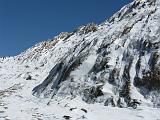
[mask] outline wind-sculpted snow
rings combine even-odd
[[[20,54],[16,56],[0,58],[0,119],[14,119],[12,120],[35,119],[53,120],[60,119],[85,119],[89,120],[108,119],[124,119],[129,118],[134,120],[146,119],[144,120],[159,119],[160,95],[160,13],[160,0],[134,0],[133,2],[125,6],[102,24],[98,25],[91,23],[80,27],[71,33],[63,32],[57,36],[50,40],[39,43]],[[131,107],[136,109],[134,110],[130,109]]]

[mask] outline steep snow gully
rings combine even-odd
[[[80,27],[71,33],[63,32],[51,40],[42,42],[25,51],[19,55],[11,57],[0,58],[0,119],[48,119],[90,119],[88,120],[108,119],[112,120],[119,119],[126,120],[131,119],[152,119],[156,120],[160,119],[159,111],[160,103],[160,0],[136,0],[125,6],[102,24],[98,25],[92,23]],[[52,108],[62,111],[62,113],[57,112]],[[118,114],[124,114],[119,118]]]

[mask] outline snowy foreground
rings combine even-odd
[[[0,120],[63,120],[67,119],[74,120],[160,120],[160,81],[160,10],[160,0],[136,0],[125,6],[109,19],[100,25],[96,25],[92,23],[85,26],[80,27],[72,33],[63,33],[50,40],[39,43],[18,55],[11,57],[0,58]],[[135,99],[140,105],[138,103],[136,110],[132,104]]]
[[[36,78],[32,80],[26,80],[21,78],[19,74],[19,73],[24,72],[24,73],[31,72],[33,68],[29,68],[17,66],[14,69],[15,63],[8,59],[7,65],[7,67],[5,63],[2,64],[0,63],[1,68],[0,73],[0,120],[65,120],[63,116],[70,116],[72,120],[127,120],[159,120],[160,116],[160,109],[153,108],[151,107],[147,107],[146,105],[142,105],[137,108],[138,109],[128,108],[124,108],[110,107],[104,106],[101,104],[88,104],[81,100],[80,96],[75,98],[67,97],[55,98],[50,101],[50,99],[41,99],[33,96],[32,94],[32,90],[35,85],[38,81],[35,79],[41,79],[38,77],[34,77]],[[38,71],[34,73],[33,71],[32,75],[35,74],[40,74],[41,70]],[[45,77],[45,74],[41,75]],[[25,78],[24,75],[20,75]]]
[[[0,120],[51,120],[66,120],[62,117],[66,115],[72,117],[69,119],[74,120],[124,120],[159,120],[160,116],[160,109],[155,109],[148,107],[141,106],[134,110],[135,109],[127,108],[118,108],[108,107],[97,104],[92,104],[90,105],[85,103],[78,98],[71,100],[70,99],[66,100],[67,99],[54,100],[50,103],[53,105],[47,105],[47,103],[43,100],[38,100],[34,98],[26,99],[28,98],[23,98],[19,96],[15,96],[17,97],[11,97],[8,105],[6,102],[1,102],[1,107]],[[86,109],[88,113],[86,113],[82,110],[80,109]]]
[[[160,109],[153,108],[151,107],[147,107],[146,105],[142,105],[137,108],[138,109],[128,108],[124,108],[110,107],[104,106],[100,104],[88,104],[83,101],[79,97],[73,98],[69,97],[63,98],[55,98],[50,101],[49,99],[42,99],[34,97],[31,93],[32,93],[32,89],[34,85],[36,82],[35,80],[31,80],[27,81],[22,79],[17,79],[18,76],[15,76],[17,71],[13,69],[3,66],[0,72],[1,76],[0,85],[0,120],[65,120],[63,116],[70,116],[72,120],[126,120],[160,120]],[[3,67],[5,67],[4,68],[6,71],[3,70]],[[8,70],[11,69],[11,71]]]
[[[0,63],[1,68],[0,71],[0,120],[65,120],[64,116],[70,116],[72,120],[160,120],[160,109],[153,108],[146,105],[147,103],[138,107],[137,109],[129,108],[121,108],[115,107],[105,106],[99,103],[92,104],[88,104],[81,99],[80,97],[72,98],[71,97],[71,96],[63,98],[64,97],[58,98],[58,97],[51,100],[49,99],[43,99],[35,97],[32,95],[32,91],[33,87],[41,81],[36,81],[42,77],[43,75],[45,79],[45,74],[47,74],[42,72],[43,68],[35,72],[32,68],[26,68],[24,64],[23,68],[22,66],[18,66],[14,67],[16,65],[15,64],[12,60],[14,58],[8,59],[8,62],[2,64]],[[34,78],[35,79],[29,80],[24,79],[26,74],[30,73],[31,71]],[[36,76],[36,74],[41,74],[41,76]],[[25,72],[25,74],[19,74]],[[24,77],[19,77],[22,76]]]

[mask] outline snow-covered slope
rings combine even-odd
[[[158,120],[160,117],[159,113],[160,101],[160,40],[160,0],[136,0],[131,3],[123,7],[123,8],[102,24],[98,25],[91,23],[85,26],[80,27],[72,33],[62,33],[51,40],[42,42],[36,45],[19,55],[12,57],[0,58],[0,119],[23,120],[34,119],[32,120],[42,119],[47,120],[66,119],[70,116],[72,120],[81,119],[93,120],[106,119],[112,120],[119,119],[123,120],[134,119],[139,119]],[[137,109],[132,109],[136,107],[138,105]]]

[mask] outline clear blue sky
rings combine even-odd
[[[134,0],[0,0],[0,56],[15,55],[37,43],[38,42],[52,38],[59,33],[65,31],[67,32],[72,31],[79,26],[85,24],[92,22],[101,23],[126,4]]]

